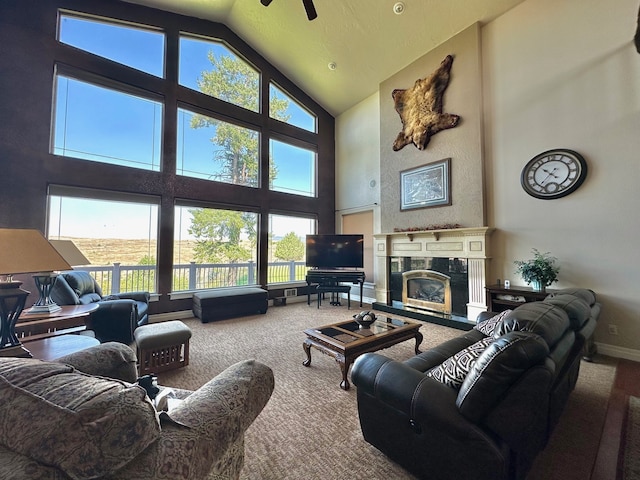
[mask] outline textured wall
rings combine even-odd
[[[407,228],[446,223],[456,223],[466,227],[485,226],[483,182],[482,137],[481,113],[482,109],[482,96],[480,62],[480,29],[478,24],[474,24],[380,84],[380,166],[381,232],[391,232],[395,228]],[[396,153],[392,149],[392,145],[402,126],[400,118],[395,110],[391,92],[395,89],[406,89],[411,87],[417,79],[429,76],[449,53],[454,56],[450,82],[445,94],[443,111],[462,116],[457,127],[442,131],[433,136],[427,148],[421,152],[412,143]],[[400,172],[445,158],[451,158],[451,185],[452,205],[406,211],[400,211]]]

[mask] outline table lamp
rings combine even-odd
[[[50,297],[50,291],[57,277],[55,271],[72,269],[70,264],[66,261],[38,230],[32,229],[12,229],[0,228],[0,275],[7,275],[8,279],[0,284],[1,300],[0,310],[2,330],[0,344],[0,349],[18,347],[22,346],[15,335],[14,326],[24,306],[28,292],[20,288],[20,282],[12,282],[12,275],[19,273],[34,273],[35,282],[39,292],[40,298],[28,312],[33,313],[51,313],[61,309]]]
[[[71,240],[61,240],[49,239],[49,242],[64,259],[67,263],[73,267],[79,266],[90,265],[91,263]]]

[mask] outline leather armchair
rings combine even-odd
[[[75,270],[60,273],[51,291],[51,299],[60,305],[75,305],[93,303],[98,303],[99,307],[90,317],[87,321],[87,328],[93,331],[96,337],[101,343],[113,341],[130,344],[134,341],[133,332],[137,327],[148,323],[148,305],[150,296],[148,292],[129,292],[113,295],[103,296],[100,286],[87,271]]]

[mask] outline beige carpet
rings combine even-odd
[[[193,329],[189,367],[160,374],[160,384],[183,388],[195,389],[235,362],[253,357],[274,369],[276,385],[271,401],[246,433],[246,456],[242,480],[319,479],[382,480],[414,478],[363,440],[358,422],[355,386],[348,391],[340,390],[341,372],[334,359],[313,349],[311,367],[304,367],[303,330],[348,318],[360,309],[352,303],[352,309],[323,305],[320,309],[301,303],[269,308],[268,314],[238,318],[204,324],[196,319],[183,320]],[[595,363],[583,363],[577,387],[546,451],[539,456],[527,480],[588,480],[595,457],[615,369],[614,360],[598,356]],[[420,329],[424,336],[422,350],[460,334],[459,330],[425,323]],[[400,361],[413,355],[413,341],[408,341],[383,351],[387,355]]]

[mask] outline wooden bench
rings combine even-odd
[[[351,287],[346,285],[334,284],[321,284],[316,287],[317,297],[317,308],[320,308],[321,303],[321,299],[324,297],[324,293],[331,293],[331,297],[330,304],[336,306],[340,306],[341,304],[339,294],[343,293],[347,295],[348,309],[350,309],[350,293]]]
[[[262,288],[256,287],[236,287],[213,290],[194,292],[192,310],[194,315],[204,323],[225,318],[248,315],[259,313],[263,314],[267,312],[268,306],[268,292]]]

